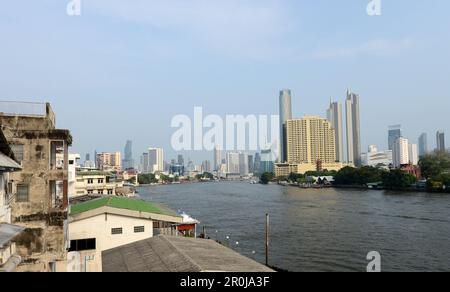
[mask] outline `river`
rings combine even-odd
[[[291,271],[366,271],[367,262],[366,257],[369,252],[376,251],[381,254],[381,271],[450,271],[450,196],[443,194],[409,193],[338,189],[304,189],[274,185],[254,185],[244,182],[219,182],[145,187],[139,188],[140,198],[162,203],[176,210],[183,211],[201,221],[200,229],[205,226],[209,237],[219,240],[244,255],[263,263],[265,258],[265,214],[270,213],[270,265]]]

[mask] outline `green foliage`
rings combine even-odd
[[[139,174],[138,176],[138,180],[139,184],[146,184],[157,183],[158,181],[155,177],[155,175],[153,174]]]
[[[415,176],[414,176],[403,171],[398,169],[396,169],[389,172],[387,172],[383,173],[382,178],[383,186],[386,188],[392,188],[396,189],[403,188],[407,188],[409,187],[417,181]]]
[[[266,184],[266,185],[271,181],[274,179],[274,174],[269,172],[266,172],[261,175],[260,180],[262,184]]]
[[[214,176],[213,174],[208,172],[203,172],[205,173],[196,175],[196,178],[197,180],[206,179],[214,180]]]
[[[450,186],[450,153],[446,151],[437,152],[437,151],[435,152],[424,156],[420,159],[419,164],[423,177],[427,178],[427,184],[428,188],[433,189],[442,189],[445,185],[446,187]]]
[[[303,179],[305,179],[305,176],[301,174],[291,173],[288,177],[287,179],[292,182],[299,182]]]
[[[365,185],[369,183],[373,183],[382,181],[382,176],[386,171],[378,168],[365,166],[366,167],[357,168],[349,167],[345,167],[338,171],[334,177],[335,181],[335,184],[340,185]]]
[[[317,177],[326,176],[330,176],[335,177],[337,173],[338,172],[333,170],[333,171],[324,170],[322,171],[310,171],[305,173],[305,176],[312,176]]]

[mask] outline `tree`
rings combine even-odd
[[[439,152],[438,151],[424,156],[420,159],[419,164],[423,176],[428,179],[439,176],[443,173],[447,173],[450,172],[450,153],[445,151],[441,151]]]
[[[271,181],[273,180],[274,176],[274,174],[269,172],[266,172],[262,174],[260,178],[261,183],[266,185]]]
[[[388,172],[384,172],[382,175],[382,179],[383,185],[385,188],[396,189],[401,189],[410,187],[413,184],[417,181],[416,177],[402,170],[396,169],[395,169]]]

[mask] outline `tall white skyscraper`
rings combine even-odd
[[[408,154],[409,158],[409,164],[414,165],[414,166],[418,165],[419,160],[418,149],[418,145],[416,144],[409,144]]]
[[[292,111],[291,94],[291,90],[287,89],[283,89],[285,90],[280,91],[279,103],[280,111],[280,153],[279,162],[287,162],[287,149],[286,126],[286,122],[292,119]]]
[[[356,166],[361,166],[361,145],[360,122],[360,96],[347,90],[347,99],[345,105],[346,109],[347,145],[347,161],[354,164]]]
[[[335,102],[330,102],[330,107],[327,111],[327,119],[331,124],[335,131],[336,154],[336,160],[340,162],[344,162],[344,154],[343,135],[342,104]]]
[[[398,168],[405,164],[409,164],[410,160],[409,159],[409,143],[408,139],[401,137],[394,142],[393,149],[393,163],[395,168]]]
[[[214,171],[219,171],[222,163],[222,151],[220,145],[216,145],[214,149]]]
[[[159,172],[163,172],[164,170],[164,153],[162,148],[149,148],[149,152],[148,150],[149,156],[148,158],[149,162],[149,171],[152,173]]]

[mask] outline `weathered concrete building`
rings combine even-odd
[[[17,161],[21,164],[22,171],[10,174],[10,180],[17,184],[15,199],[11,202],[13,223],[25,228],[24,232],[17,239],[17,249],[23,259],[23,264],[20,268],[24,271],[54,271],[58,261],[64,260],[66,255],[65,226],[67,219],[68,195],[68,148],[73,141],[69,131],[56,128],[55,116],[49,103],[0,102],[0,125]]]

